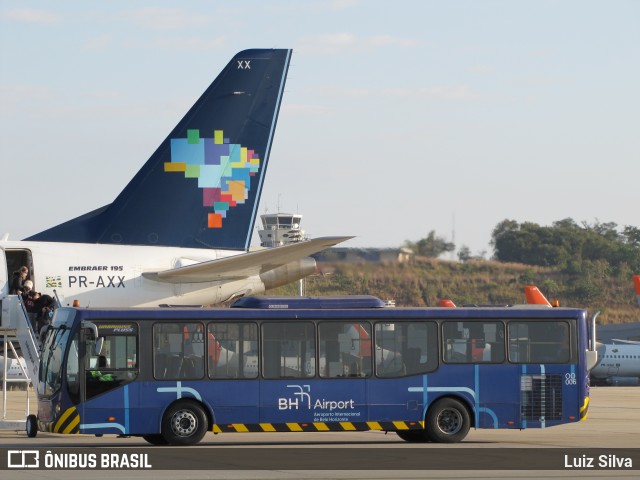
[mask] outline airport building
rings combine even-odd
[[[281,246],[292,243],[296,243],[306,239],[304,230],[299,227],[303,216],[299,214],[279,213],[261,215],[262,224],[263,228],[259,232],[261,246],[269,248]]]

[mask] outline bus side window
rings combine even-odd
[[[569,324],[565,321],[514,321],[509,323],[509,361],[516,363],[567,363],[571,361],[570,335]]]
[[[262,323],[263,355],[263,374],[265,378],[305,378],[314,377],[316,372],[315,349],[315,325],[310,322],[291,322]]]
[[[491,350],[490,353],[490,361],[493,363],[499,363],[504,361],[505,357],[505,352],[504,341],[491,342],[490,345]]]
[[[188,355],[183,358],[182,371],[185,378],[197,378],[201,377],[204,368],[203,365],[203,357],[198,355]]]
[[[167,358],[167,366],[163,378],[172,379],[179,378],[182,368],[183,357],[179,354],[170,354]]]
[[[491,321],[445,321],[443,325],[443,337],[445,352],[444,358],[447,363],[502,363],[504,359],[504,326],[501,322]]]
[[[162,324],[158,323],[153,326],[154,335],[153,339],[154,359],[154,378],[159,379],[169,379],[173,380],[184,379],[198,379],[203,377],[204,373],[204,327],[201,323],[181,322]]]
[[[405,355],[405,367],[408,374],[418,373],[420,370],[420,365],[421,349],[413,347],[415,348],[407,348]]]
[[[375,355],[376,375],[380,377],[389,378],[399,377],[407,375],[421,374],[433,371],[438,367],[438,354],[437,327],[434,322],[396,322],[394,323],[376,323],[375,328]]]
[[[320,376],[324,378],[342,378],[346,377],[357,378],[364,378],[370,376],[372,371],[371,348],[371,326],[364,322],[345,322],[335,323],[321,322],[318,327],[319,343],[320,348],[319,359]]]
[[[154,377],[157,379],[164,379],[167,367],[167,358],[168,354],[156,352],[154,356]]]
[[[207,351],[209,378],[216,379],[245,378],[258,378],[258,329],[256,324],[247,322],[219,323],[208,324],[207,331]]]

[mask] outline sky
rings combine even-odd
[[[0,0],[0,227],[0,232],[18,240],[112,202],[198,97],[234,55],[245,48],[290,48],[294,50],[269,162],[259,213],[282,211],[303,214],[302,226],[309,236],[354,235],[346,247],[396,247],[426,237],[430,231],[476,254],[492,255],[490,244],[492,228],[505,219],[549,225],[564,218],[586,223],[604,222],[640,226],[638,183],[640,176],[640,1],[415,0],[239,1],[60,1]]]

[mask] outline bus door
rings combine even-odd
[[[321,380],[318,384],[313,411],[313,422],[338,422],[365,423],[369,418],[369,402],[367,396],[367,385],[373,375],[372,328],[368,321],[325,322],[318,324],[319,350],[319,376]]]
[[[386,422],[401,421],[422,421],[426,395],[424,391],[425,382],[424,377],[438,368],[438,347],[437,326],[436,322],[418,321],[386,321],[374,324],[374,348],[375,380],[369,382],[368,392],[370,421]]]
[[[460,400],[465,401],[477,428],[493,428],[513,426],[517,422],[519,415],[520,366],[506,361],[505,352],[505,322],[494,318],[478,319],[448,320],[442,323],[442,364],[438,371],[429,377],[429,403],[439,395],[453,396]]]
[[[261,400],[261,421],[268,423],[304,424],[338,422],[365,422],[367,414],[366,383],[372,372],[371,359],[371,325],[365,322],[342,321],[334,322],[319,322],[316,330],[312,322],[297,322],[290,321],[279,323],[262,324],[263,353],[263,375],[266,380],[262,383]],[[316,345],[316,333],[319,339]]]
[[[259,393],[260,389],[258,359],[258,325],[252,322],[234,321],[232,322],[211,322],[206,327],[205,345],[206,361],[206,382],[202,382],[203,392],[213,411],[215,424],[252,424],[259,423]]]
[[[80,356],[83,360],[79,366],[79,376],[82,380],[82,386],[79,393],[80,399],[81,433],[111,433],[124,434],[145,427],[138,424],[145,422],[143,411],[139,404],[141,393],[134,382],[138,375],[138,328],[136,323],[116,321],[96,324],[98,336],[95,329],[82,327]],[[97,349],[96,342],[102,343],[102,347]],[[70,350],[69,357],[74,353]]]

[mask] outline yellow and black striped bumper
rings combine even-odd
[[[214,424],[212,431],[215,433],[237,432],[241,433],[252,432],[310,432],[333,431],[358,431],[377,430],[386,431],[415,430],[424,429],[424,422],[392,421],[394,422],[324,422],[302,423],[270,423],[248,424]]]
[[[71,407],[64,412],[54,421],[44,425],[44,430],[54,433],[69,434],[75,434],[79,433],[80,417],[79,413],[75,407]]]
[[[582,407],[580,409],[580,421],[586,420],[588,415],[588,411],[589,403],[590,400],[589,397],[585,397],[584,403]]]

